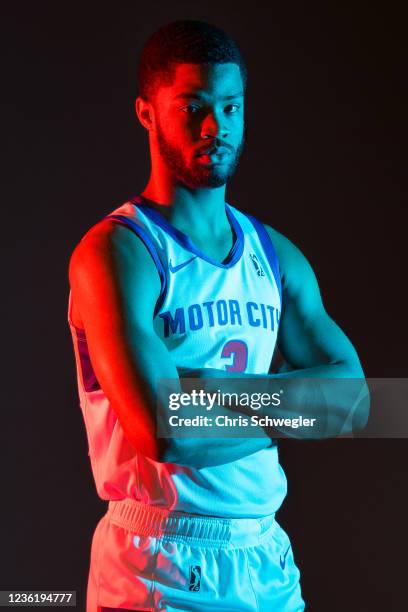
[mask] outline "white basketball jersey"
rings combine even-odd
[[[268,374],[276,343],[281,309],[281,288],[278,260],[268,233],[257,219],[227,204],[225,210],[234,235],[234,245],[226,258],[221,264],[202,253],[184,233],[176,229],[141,197],[137,196],[113,211],[108,217],[126,226],[142,240],[152,257],[161,280],[161,291],[153,316],[154,329],[166,346],[176,366],[193,368],[208,367],[249,374]],[[95,376],[87,347],[85,331],[73,326],[70,314],[70,301],[68,319],[72,334],[76,359],[80,402],[86,427],[91,463],[98,494],[104,500],[118,500],[127,497],[172,510],[197,514],[230,517],[258,517],[277,512],[286,494],[286,478],[278,460],[277,442],[272,440],[270,447],[224,465],[199,469],[168,463],[156,462],[138,453],[127,440],[119,422]]]

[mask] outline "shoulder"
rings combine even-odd
[[[160,279],[155,265],[146,247],[136,234],[126,227],[112,220],[104,219],[91,228],[76,246],[70,257],[68,271],[69,281],[75,302],[80,303],[80,295],[106,291],[110,292],[119,290],[125,295],[131,296],[137,293],[139,301],[142,297],[155,300],[160,292]]]
[[[271,240],[276,252],[278,258],[282,281],[283,285],[290,286],[293,290],[308,283],[316,283],[315,274],[309,261],[299,247],[294,244],[291,240],[281,233],[267,224],[263,224]]]
[[[127,259],[131,259],[134,265],[142,263],[149,268],[154,266],[150,256],[144,244],[136,234],[127,227],[116,221],[109,219],[103,219],[90,228],[80,241],[75,247],[70,258],[69,267],[70,273],[74,268],[86,266],[87,263],[98,260],[113,263],[119,261],[125,263]]]

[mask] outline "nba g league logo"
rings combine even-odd
[[[198,565],[193,565],[195,566],[190,566],[190,576],[189,591],[199,591],[201,582],[201,567]]]
[[[250,256],[251,259],[258,276],[265,276],[264,270],[262,268],[260,264],[258,259],[254,253],[251,253]]]

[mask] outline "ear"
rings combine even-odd
[[[135,104],[135,108],[137,116],[140,122],[146,129],[150,131],[154,128],[154,112],[151,103],[145,100],[140,96],[136,98]]]

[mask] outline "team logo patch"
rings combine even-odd
[[[251,261],[252,259],[253,264],[258,276],[261,277],[261,276],[265,276],[265,273],[260,264],[258,260],[258,259],[254,253],[251,253],[250,255]]]
[[[190,566],[190,576],[189,591],[198,591],[200,590],[201,580],[201,566],[197,565],[193,565],[195,566]]]

